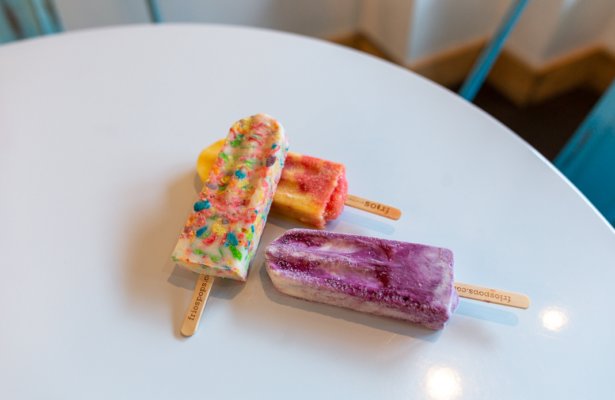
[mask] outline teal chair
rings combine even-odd
[[[13,29],[8,13],[4,11],[4,5],[2,1],[0,1],[0,44],[12,41],[18,39]]]
[[[556,158],[553,164],[576,185],[606,218],[615,227],[615,79],[584,121]]]
[[[159,5],[158,0],[146,0],[146,4],[147,6],[150,19],[153,23],[161,23],[162,21],[162,16]]]
[[[62,26],[52,0],[0,0],[0,43],[8,42],[14,40],[61,32]]]
[[[459,92],[460,96],[469,101],[473,101],[498,57],[504,45],[506,40],[518,22],[530,0],[514,0],[491,40],[483,50],[471,70],[468,76],[465,80]]]

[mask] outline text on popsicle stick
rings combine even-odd
[[[462,297],[481,301],[491,303],[525,309],[529,307],[530,303],[529,297],[524,294],[482,287],[458,282],[455,282],[455,288],[459,296]]]
[[[200,307],[205,298],[206,299],[205,295],[208,294],[207,285],[208,287],[208,281],[210,277],[205,275],[203,279],[199,281],[200,284],[198,288],[197,297],[194,303],[190,309],[188,314],[187,319],[193,321],[197,318]]]
[[[345,205],[381,216],[394,220],[398,220],[401,216],[401,211],[394,207],[370,200],[362,198],[361,197],[349,194],[346,200]]]
[[[185,317],[181,330],[182,335],[187,336],[192,336],[198,328],[202,314],[215,278],[207,275],[200,274],[195,287],[190,305]]]

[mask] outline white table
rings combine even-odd
[[[500,123],[457,96],[405,70],[351,50],[294,35],[224,26],[168,25],[93,30],[1,46],[0,59],[0,399],[192,399],[196,398],[345,399],[594,399],[612,396],[615,325],[613,286],[615,278],[615,232],[547,161]],[[247,284],[217,280],[198,335],[186,340],[177,333],[191,295],[195,277],[175,268],[168,259],[199,186],[194,167],[199,150],[225,134],[233,121],[258,112],[267,112],[284,123],[293,150],[346,163],[352,193],[400,206],[405,215],[396,223],[348,209],[328,229],[449,247],[455,252],[457,280],[528,293],[533,305],[525,311],[464,300],[445,330],[436,333],[404,323],[291,299],[276,292],[262,267],[262,248],[294,223],[271,216]]]

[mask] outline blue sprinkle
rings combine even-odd
[[[199,237],[200,237],[206,232],[207,228],[207,226],[204,226],[200,228],[196,231],[196,236]]]
[[[237,178],[242,179],[246,177],[246,173],[245,172],[241,170],[237,170],[235,173],[235,176],[236,174]]]
[[[251,231],[254,232],[255,232],[255,230],[254,225],[251,225]]]
[[[238,244],[239,243],[237,238],[233,232],[229,232],[227,235],[227,244],[233,246],[237,246]]]
[[[197,212],[201,211],[205,209],[209,209],[211,206],[209,200],[206,200],[202,201],[197,201],[194,205],[194,211]]]
[[[275,149],[277,146],[278,145],[274,143],[273,145],[272,143],[271,149]]]

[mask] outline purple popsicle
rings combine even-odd
[[[306,229],[291,229],[270,244],[266,253],[266,269],[275,287],[284,294],[304,299],[344,307],[363,312],[406,320],[433,329],[442,329],[458,305],[458,295],[454,288],[453,265],[453,253],[448,249],[418,244],[354,235]]]

